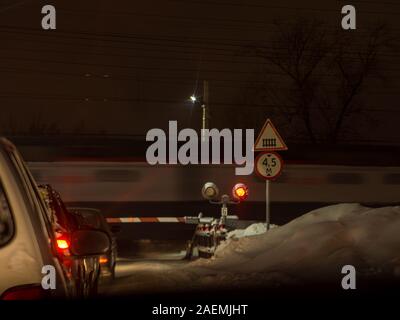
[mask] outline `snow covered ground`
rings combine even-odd
[[[114,288],[109,288],[109,293],[119,293],[133,290],[154,292],[154,290],[167,291],[177,291],[182,290],[229,287],[263,286],[272,287],[330,281],[337,281],[339,286],[342,277],[341,270],[344,265],[355,265],[357,272],[357,281],[368,281],[368,279],[400,279],[400,207],[387,207],[375,209],[364,207],[358,204],[340,204],[315,210],[298,218],[283,226],[273,228],[266,232],[264,224],[251,225],[245,230],[234,230],[218,249],[214,258],[210,260],[200,259],[189,263],[155,264],[136,265],[131,277],[117,279]]]
[[[262,234],[266,232],[266,224],[264,223],[256,223],[251,225],[245,229],[236,229],[228,233],[227,238],[228,239],[237,239],[245,237],[249,237],[258,235]],[[270,225],[270,229],[275,228],[278,226],[276,225]]]

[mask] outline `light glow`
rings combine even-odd
[[[244,201],[248,196],[249,192],[248,187],[244,184],[242,183],[238,183],[233,187],[232,194],[234,198],[240,201]]]
[[[56,240],[57,244],[57,248],[63,250],[67,249],[69,248],[69,244],[67,240],[65,239],[58,239]]]

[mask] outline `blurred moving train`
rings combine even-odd
[[[107,217],[174,216],[197,215],[200,211],[207,215],[219,215],[219,209],[203,200],[201,196],[201,188],[206,181],[213,181],[218,185],[221,193],[229,193],[235,183],[242,182],[249,186],[250,193],[246,202],[230,208],[232,214],[238,214],[241,219],[254,220],[263,220],[265,216],[265,183],[254,174],[250,176],[235,176],[233,166],[226,165],[190,166],[150,166],[145,163],[144,155],[149,144],[144,137],[103,136],[34,136],[10,137],[20,149],[38,182],[53,185],[61,194],[69,206],[93,207],[101,210]],[[281,153],[285,162],[283,173],[271,186],[272,214],[272,223],[282,224],[311,210],[327,204],[350,202],[357,202],[373,206],[400,204],[400,147],[396,145],[379,146],[359,145],[297,144],[289,141],[289,150]]]
[[[206,203],[201,196],[201,188],[206,181],[213,181],[218,185],[221,192],[229,194],[233,185],[238,182],[244,183],[249,187],[250,193],[246,202],[231,209],[242,219],[255,220],[264,218],[265,182],[255,175],[247,176],[235,176],[233,165],[185,166],[174,165],[152,166],[142,162],[74,162],[32,162],[28,164],[37,181],[53,185],[62,195],[66,202],[75,205],[83,205],[103,209],[106,215],[118,217],[131,216],[174,216],[197,215],[200,210],[207,214],[218,214],[218,209]],[[281,176],[271,184],[272,209],[280,211],[273,216],[273,223],[283,223],[314,208],[333,203],[356,202],[368,205],[395,205],[400,203],[400,167],[344,166],[300,164],[287,164]]]
[[[69,137],[53,136],[38,137],[28,136],[12,138],[21,151],[37,181],[43,184],[50,184],[59,191],[68,206],[97,208],[107,217],[165,217],[196,216],[201,212],[206,216],[220,216],[220,208],[205,201],[201,195],[201,188],[205,182],[211,181],[217,184],[221,193],[229,194],[234,184],[241,182],[246,184],[250,191],[248,199],[239,205],[229,207],[229,214],[237,214],[240,219],[265,221],[265,183],[255,175],[238,177],[234,173],[234,167],[225,165],[193,166],[158,166],[152,167],[145,163],[144,157],[148,144],[143,137],[81,136],[74,135]],[[331,145],[323,144],[313,145],[297,144],[290,142],[288,151],[281,153],[285,162],[283,173],[271,186],[271,223],[282,225],[309,211],[326,205],[347,202],[357,202],[371,206],[400,205],[400,147],[395,145],[381,146],[353,145]],[[195,226],[178,223],[129,223],[124,224],[118,236],[119,252],[125,251],[128,255],[139,250],[144,239],[170,246],[174,241],[182,243],[192,237]]]

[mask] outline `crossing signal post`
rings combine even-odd
[[[283,168],[283,159],[274,151],[282,151],[288,149],[285,143],[272,123],[270,119],[267,119],[254,145],[254,151],[260,151],[262,152],[256,159],[255,167],[257,175],[266,180],[266,227],[268,231],[270,228],[270,181],[273,180],[279,176]]]

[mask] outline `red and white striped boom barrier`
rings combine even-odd
[[[185,217],[122,217],[118,218],[107,218],[107,222],[110,223],[186,223]]]
[[[192,224],[207,223],[211,223],[214,218],[208,217],[185,216],[183,217],[128,217],[106,218],[108,223],[179,223]],[[228,216],[227,219],[233,220],[237,220],[239,218],[236,216]]]

